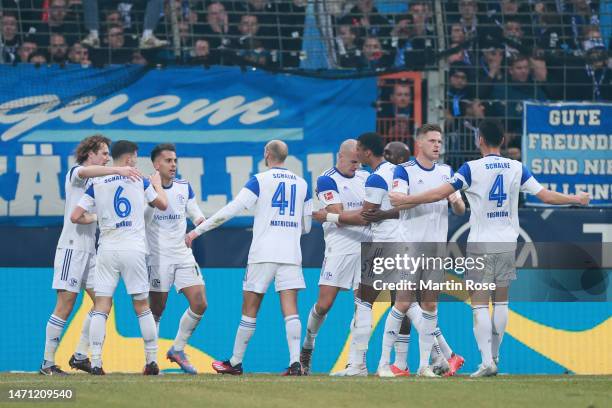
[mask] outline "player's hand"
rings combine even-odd
[[[590,200],[590,196],[588,192],[580,192],[577,194],[576,195],[579,201],[580,205],[585,206],[586,206],[589,204]]]
[[[198,235],[193,229],[192,231],[185,235],[185,243],[188,248],[191,248],[193,240],[195,240],[198,236]]]
[[[382,220],[385,219],[385,212],[379,208],[377,209],[371,209],[362,211],[361,214],[362,218],[367,221],[371,223],[373,222],[377,222]]]
[[[326,222],[326,218],[328,213],[325,209],[319,209],[321,210],[314,211],[312,214],[313,219],[321,223]]]
[[[199,225],[206,220],[205,219],[203,216],[202,218],[200,218],[194,221],[194,225],[198,226]]]
[[[119,167],[117,173],[122,176],[128,178],[132,181],[139,181],[143,177],[141,173],[137,168],[129,166],[125,166],[123,167]]]
[[[389,198],[392,205],[396,207],[406,203],[404,199],[408,196],[407,195],[402,193],[396,192],[393,192],[389,193]]]
[[[149,178],[151,184],[155,185],[153,186],[161,187],[161,177],[159,172],[157,171],[155,171]]]
[[[452,204],[456,203],[461,200],[461,196],[455,192],[454,192],[447,197],[448,202],[452,205]]]

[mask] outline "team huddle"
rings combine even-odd
[[[499,352],[508,317],[508,289],[515,277],[514,248],[518,235],[518,201],[520,192],[534,194],[545,203],[588,205],[589,194],[565,195],[544,189],[519,162],[499,156],[504,136],[496,122],[483,121],[479,127],[479,145],[483,158],[465,163],[456,174],[446,165],[437,163],[442,147],[442,131],[438,125],[424,125],[416,134],[417,156],[411,162],[409,148],[397,141],[384,146],[382,137],[372,132],[343,142],[338,151],[336,165],[318,177],[316,195],[323,208],[315,212],[307,181],[284,167],[288,152],[287,144],[276,139],[265,144],[264,159],[268,170],[254,175],[230,203],[205,220],[189,182],[176,178],[177,162],[175,147],[169,143],[156,146],[150,154],[156,173],[146,178],[136,168],[138,145],[128,141],[114,142],[98,134],[82,140],[76,150],[76,164],[67,172],[65,184],[66,198],[64,224],[55,255],[53,289],[57,290],[57,303],[47,323],[44,357],[40,372],[46,375],[66,375],[55,362],[55,355],[62,333],[80,291],[85,290],[95,303],[83,324],[79,343],[69,362],[71,368],[103,376],[102,355],[107,319],[116,287],[121,277],[132,300],[144,343],[146,376],[160,374],[157,362],[159,324],[172,284],[190,303],[181,318],[175,340],[165,356],[190,375],[198,373],[183,351],[207,308],[204,280],[191,250],[192,241],[248,209],[254,213],[253,235],[243,285],[242,313],[230,359],[212,363],[217,373],[238,375],[243,373],[242,361],[255,328],[262,300],[272,280],[279,294],[290,357],[285,375],[309,375],[316,337],[340,290],[354,290],[354,316],[350,325],[351,337],[348,366],[333,376],[367,376],[365,359],[372,330],[372,304],[379,298],[367,262],[362,262],[362,243],[371,243],[372,252],[367,259],[384,254],[384,243],[397,243],[408,252],[422,244],[446,242],[448,231],[448,205],[455,214],[463,214],[466,209],[459,191],[464,191],[471,209],[469,242],[473,255],[487,253],[485,269],[472,278],[496,283],[496,290],[470,292],[474,323],[474,334],[483,360],[472,377],[497,375]],[[386,318],[377,375],[384,377],[409,376],[407,361],[411,325],[417,330],[420,361],[416,375],[426,377],[451,376],[461,368],[465,360],[451,349],[437,323],[438,290],[398,290],[393,293],[393,304]],[[304,342],[297,304],[297,292],[306,287],[302,270],[301,235],[310,232],[313,217],[324,224],[325,258],[321,269],[318,299],[309,312]],[[421,269],[411,279],[443,280],[445,271]],[[196,227],[185,236],[188,216]],[[483,244],[492,242],[509,244],[491,248]],[[100,230],[97,251],[95,244],[96,228]],[[360,169],[360,165],[369,166],[371,173]],[[391,351],[395,349],[395,361],[391,363]],[[111,155],[114,166],[106,166]],[[492,316],[489,310],[489,301],[493,302]]]

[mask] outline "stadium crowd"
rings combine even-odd
[[[304,68],[306,61],[318,58],[329,68],[385,71],[393,68],[420,71],[445,67],[445,101],[447,162],[457,153],[457,164],[476,152],[472,129],[485,117],[502,119],[505,127],[508,152],[513,158],[520,158],[520,138],[516,137],[522,128],[522,100],[612,101],[612,72],[608,56],[612,31],[612,9],[610,2],[593,0],[447,0],[322,0],[309,3],[305,0],[26,0],[1,0],[0,61],[6,63],[106,65],[176,63],[200,65],[243,65],[252,63],[273,68]],[[411,142],[415,127],[414,84],[410,81],[382,81],[379,97],[374,105],[378,113],[378,132],[391,139]],[[440,26],[445,33],[444,42],[440,37]]]

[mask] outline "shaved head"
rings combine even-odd
[[[269,162],[274,163],[283,163],[286,159],[288,155],[288,147],[284,141],[278,140],[271,140],[266,144],[264,154]]]
[[[341,154],[349,152],[356,150],[357,144],[357,140],[353,139],[348,139],[341,143],[338,153]]]
[[[395,141],[387,144],[384,149],[384,159],[396,165],[402,163],[407,162],[411,154],[410,150],[407,145],[401,142]]]
[[[340,145],[337,156],[337,160],[336,167],[339,172],[346,177],[353,177],[356,171],[359,167],[359,162],[357,156],[357,140],[353,139],[347,139]]]

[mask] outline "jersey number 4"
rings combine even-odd
[[[296,187],[296,184],[292,184],[290,187],[290,194],[289,201],[286,200],[286,187],[285,182],[280,182],[275,192],[272,197],[271,206],[279,208],[279,215],[285,215],[286,207],[289,207],[289,215],[294,217],[295,213]]]
[[[128,216],[131,212],[131,205],[129,200],[125,197],[121,197],[121,193],[124,191],[123,187],[119,186],[116,191],[114,197],[114,209],[116,213],[119,217],[124,218]]]
[[[504,184],[503,175],[499,174],[501,175],[497,175],[489,193],[489,201],[497,201],[497,207],[502,207],[504,202],[507,198],[507,194],[504,191]]]

